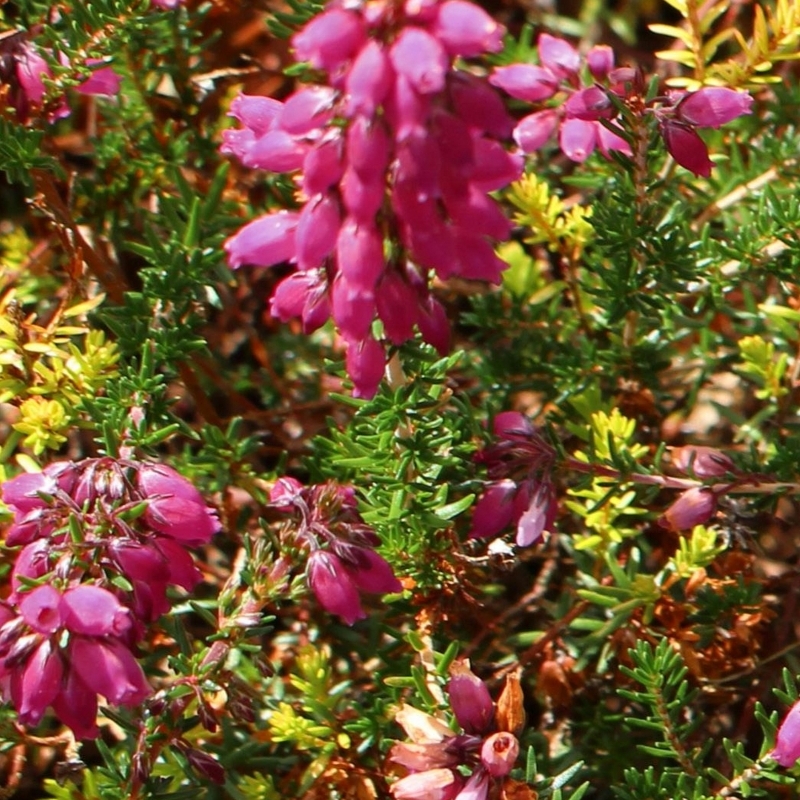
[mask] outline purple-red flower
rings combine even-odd
[[[512,523],[516,527],[516,542],[518,546],[529,546],[536,543],[553,524],[557,511],[557,497],[550,475],[556,453],[527,418],[518,412],[504,412],[495,416],[493,430],[497,441],[483,449],[475,459],[486,464],[490,481],[474,509],[470,538],[492,538]]]
[[[482,8],[466,0],[421,3],[348,5],[333,1],[292,39],[296,57],[325,73],[327,85],[304,87],[283,102],[240,95],[229,110],[243,127],[224,132],[222,150],[251,167],[276,172],[297,172],[305,203],[301,212],[273,212],[246,225],[225,244],[230,266],[295,263],[300,271],[283,279],[272,298],[271,312],[282,320],[299,316],[308,332],[332,317],[347,347],[346,366],[358,396],[373,397],[383,374],[387,343],[401,345],[418,329],[423,339],[444,354],[449,344],[448,318],[429,288],[431,273],[444,280],[455,277],[498,283],[505,264],[495,255],[493,242],[507,238],[511,227],[490,193],[520,176],[522,157],[507,152],[497,140],[507,137],[513,125],[497,92],[483,79],[455,68],[454,60],[501,50],[503,30]],[[372,328],[376,319],[382,323],[382,337]]]
[[[366,617],[361,601],[361,594],[384,594],[402,591],[402,586],[389,564],[374,548],[380,543],[373,530],[360,517],[353,489],[329,483],[306,488],[293,478],[285,477],[278,480],[271,491],[271,506],[294,517],[284,528],[294,547],[301,546],[310,551],[306,567],[306,582],[325,611],[341,617],[349,626]]]

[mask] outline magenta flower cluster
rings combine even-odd
[[[593,47],[586,56],[585,62],[592,80],[588,85],[583,81],[584,61],[574,47],[565,40],[543,33],[538,40],[539,65],[520,63],[496,68],[489,81],[517,99],[537,103],[557,97],[558,103],[536,111],[526,116],[516,125],[513,134],[515,140],[524,153],[537,152],[557,131],[560,149],[573,161],[583,162],[598,148],[605,155],[614,150],[631,155],[630,143],[601,124],[600,117],[613,121],[617,113],[605,101],[602,112],[588,117],[584,112],[591,95],[606,99],[605,91],[594,83],[604,83],[614,87],[627,77],[631,70],[614,68],[614,54],[610,47],[603,45]]]
[[[145,626],[170,608],[166,593],[169,584],[191,589],[202,578],[187,548],[206,543],[220,527],[215,513],[208,507],[196,487],[172,469],[162,465],[104,458],[50,464],[39,474],[23,474],[2,484],[2,499],[15,516],[4,537],[7,547],[22,546],[11,574],[11,595],[0,604],[0,686],[4,699],[14,705],[23,724],[37,725],[49,705],[79,739],[97,736],[98,695],[114,705],[135,706],[151,691],[133,651],[145,633]]]
[[[454,717],[463,732],[456,733],[442,721],[409,706],[404,706],[395,718],[413,741],[394,744],[390,752],[390,760],[406,768],[411,773],[392,785],[389,789],[396,800],[486,800],[494,783],[510,774],[519,755],[519,743],[513,732],[498,731],[495,719],[495,705],[485,684],[471,671],[467,662],[458,662],[453,666],[447,688]]]
[[[46,87],[43,79],[52,79],[52,70],[36,45],[32,43],[23,31],[4,38],[0,45],[0,84],[6,87],[8,104],[13,108],[19,121],[26,122],[34,110],[42,107],[46,97]],[[88,95],[113,96],[119,92],[120,78],[111,67],[101,66],[93,71],[92,75],[75,88],[77,92]],[[61,97],[47,116],[51,122],[68,116],[70,111],[65,98]],[[88,59],[87,66],[95,67],[104,62],[97,59]],[[64,66],[68,63],[62,53],[60,59]]]
[[[402,586],[386,560],[374,550],[380,542],[372,528],[365,523],[358,512],[355,494],[352,488],[329,483],[305,487],[292,477],[278,479],[271,492],[271,506],[294,515],[289,526],[294,545],[309,551],[306,572],[307,584],[325,611],[340,616],[349,626],[366,617],[359,593],[383,594],[402,591]]]
[[[292,39],[296,56],[324,76],[325,84],[302,87],[285,101],[242,95],[232,104],[231,113],[243,127],[225,132],[222,151],[238,158],[245,166],[276,172],[297,172],[303,209],[268,213],[246,225],[225,243],[230,266],[252,265],[266,267],[290,260],[299,269],[279,284],[270,303],[272,314],[284,321],[298,316],[309,333],[332,317],[347,346],[346,363],[357,396],[372,397],[384,372],[386,343],[402,345],[418,327],[424,340],[444,353],[449,347],[449,328],[444,309],[428,290],[431,271],[442,280],[455,277],[498,283],[505,265],[494,252],[493,242],[507,238],[511,224],[489,192],[502,188],[521,174],[521,156],[508,153],[501,144],[514,127],[499,95],[482,78],[454,67],[455,58],[469,58],[501,50],[503,29],[486,12],[467,0],[411,0],[389,3],[343,3],[335,0]],[[375,338],[374,319],[382,323],[383,339]]]
[[[560,149],[573,161],[582,162],[597,148],[606,156],[613,150],[632,156],[631,144],[625,136],[624,115],[618,113],[621,104],[629,115],[653,114],[667,149],[679,164],[697,175],[708,177],[712,166],[707,146],[697,132],[697,128],[716,128],[751,111],[752,98],[748,93],[722,87],[704,87],[692,93],[671,91],[665,96],[646,101],[647,88],[641,72],[629,67],[616,68],[613,50],[605,45],[593,47],[586,55],[585,63],[573,46],[564,40],[543,33],[538,40],[539,64],[514,64],[496,69],[489,81],[515,98],[534,103],[548,102],[546,106],[524,117],[514,129],[514,139],[525,153],[532,153],[543,147],[557,130]]]
[[[492,538],[511,524],[516,527],[516,545],[529,546],[537,542],[553,524],[557,511],[557,496],[550,477],[556,455],[555,451],[526,416],[518,412],[504,412],[494,417],[493,432],[497,441],[483,449],[475,460],[486,465],[490,483],[474,508],[470,538]]]

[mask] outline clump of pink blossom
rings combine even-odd
[[[135,706],[149,694],[149,687],[135,656],[135,647],[145,634],[145,626],[170,608],[166,593],[169,584],[191,590],[201,577],[188,548],[206,543],[220,528],[216,515],[192,484],[168,466],[133,461],[103,458],[49,464],[41,473],[20,475],[2,484],[2,499],[13,513],[13,521],[4,534],[6,547],[21,546],[11,574],[11,594],[0,606],[0,686],[4,699],[14,705],[23,724],[38,724],[49,705],[80,739],[97,736],[98,695],[113,705]]]
[[[287,528],[292,546],[307,549],[306,580],[324,610],[341,617],[349,626],[366,617],[361,601],[360,593],[379,594],[399,592],[403,589],[388,563],[375,549],[380,542],[373,529],[364,522],[358,511],[354,492],[351,488],[329,483],[305,487],[293,478],[284,477],[277,481],[271,492],[271,505],[293,517]]]
[[[333,1],[292,39],[296,57],[318,71],[321,83],[303,86],[283,102],[266,97],[238,96],[230,110],[242,127],[225,132],[222,152],[235,156],[248,168],[296,173],[303,207],[298,211],[273,211],[247,224],[225,243],[229,264],[267,267],[289,261],[298,269],[279,284],[271,300],[271,313],[282,320],[299,317],[308,333],[332,317],[347,346],[346,364],[357,396],[372,397],[383,374],[387,345],[401,345],[419,328],[423,339],[444,354],[449,345],[449,327],[444,309],[429,291],[431,274],[443,280],[455,277],[498,283],[505,264],[495,254],[493,244],[508,237],[510,222],[490,194],[520,176],[521,156],[508,153],[501,144],[514,126],[499,96],[483,78],[454,66],[456,58],[470,58],[501,50],[503,28],[478,6],[465,0],[356,4]],[[382,334],[373,326],[380,319]]]

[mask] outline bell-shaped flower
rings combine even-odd
[[[99,639],[80,636],[71,637],[68,649],[70,669],[76,670],[79,676],[89,689],[104,697],[112,704],[131,706],[137,705],[149,695],[151,691],[140,666],[128,648],[117,640],[110,638]]]
[[[483,80],[467,73],[463,75],[457,74],[448,86],[455,114],[471,128],[477,129],[491,136],[501,139],[507,138],[514,126],[513,120],[506,109],[505,105],[499,94]]]
[[[454,800],[464,785],[464,782],[460,775],[449,769],[439,768],[411,774],[399,780],[390,787],[390,792],[396,800]]]
[[[335,8],[324,12],[311,19],[291,40],[298,60],[308,62],[315,68],[332,72],[342,65],[359,51],[367,39],[367,32],[362,15],[343,9]]]
[[[664,513],[659,521],[664,525],[676,531],[688,530],[705,523],[716,513],[717,505],[717,498],[715,493],[710,489],[703,487],[693,487],[682,493],[678,498]]]
[[[481,750],[481,763],[488,774],[495,778],[507,776],[512,769],[519,755],[519,742],[513,734],[505,731],[501,731],[490,736],[484,741]]]
[[[321,606],[327,611],[340,617],[350,626],[358,620],[367,617],[361,605],[359,593],[356,585],[341,560],[335,554],[317,549],[309,557],[307,568],[308,583]]]
[[[93,636],[122,636],[131,626],[131,619],[129,610],[121,605],[116,596],[106,589],[93,585],[82,584],[69,589],[63,594],[62,605],[64,616],[64,624],[71,633]]]
[[[672,449],[671,456],[674,467],[681,472],[691,474],[701,479],[724,476],[728,473],[736,472],[736,466],[729,456],[716,448],[701,446],[688,445]]]
[[[596,45],[589,50],[586,56],[587,65],[594,79],[598,81],[605,81],[614,67],[615,59],[613,49],[607,45]]]
[[[378,594],[394,593],[402,591],[402,585],[395,575],[389,563],[373,549],[354,545],[338,548],[334,545],[342,559],[348,572],[359,590],[363,592]]]
[[[778,729],[777,734],[776,746],[768,755],[785,768],[792,768],[800,758],[800,702],[795,702]]]
[[[455,661],[451,667],[450,672],[450,679],[447,685],[447,689],[453,711],[460,726],[469,734],[478,734],[486,732],[491,726],[494,715],[494,704],[485,683],[478,678],[471,670],[467,661]]]
[[[544,33],[539,36],[538,45],[539,60],[543,67],[562,78],[569,78],[577,74],[580,68],[581,59],[577,50],[565,40]]]
[[[515,141],[522,151],[527,154],[533,153],[543,147],[557,129],[559,122],[559,116],[557,112],[549,109],[545,109],[526,116],[519,122],[514,130],[513,136]]]
[[[743,115],[751,113],[753,100],[750,94],[725,87],[706,86],[695,92],[691,93],[681,100],[676,108],[677,117],[688,124],[699,127],[718,128],[722,125]]]
[[[54,634],[63,624],[64,618],[62,607],[62,596],[60,592],[50,585],[45,584],[37,587],[22,595],[19,604],[19,611],[25,622],[35,631],[44,635]]]
[[[335,248],[341,222],[341,214],[338,202],[331,193],[326,193],[306,203],[299,216],[295,237],[295,250],[298,267],[303,271],[319,267]]]
[[[672,155],[676,162],[696,175],[703,177],[709,177],[713,165],[709,157],[708,149],[705,143],[693,128],[686,124],[673,119],[667,119],[661,123],[660,128],[667,150]]]
[[[531,493],[529,505],[519,518],[517,523],[516,544],[521,547],[527,547],[539,541],[545,531],[551,527],[555,519],[557,506],[555,490],[548,480],[534,486]]]
[[[513,97],[530,102],[537,102],[548,99],[555,94],[559,86],[559,78],[553,71],[544,67],[528,64],[514,64],[497,68],[493,72],[489,80],[491,84],[501,89]]]
[[[334,115],[335,92],[331,87],[321,86],[313,86],[299,90],[291,95],[285,102],[277,122],[278,128],[294,136],[302,136],[316,129],[326,127]]]
[[[513,521],[516,510],[514,500],[517,494],[518,488],[515,480],[505,479],[490,485],[484,492],[473,511],[472,526],[469,534],[469,538],[489,538],[497,535]]]
[[[450,55],[471,58],[487,52],[496,53],[502,49],[504,28],[491,17],[488,13],[475,3],[464,0],[447,0],[440,7],[432,28],[432,33],[444,46]]]
[[[419,301],[416,293],[406,280],[394,269],[390,269],[385,272],[378,285],[375,295],[377,313],[383,324],[386,337],[395,345],[399,345],[410,339],[413,335],[413,330],[419,315]]]
[[[16,670],[12,675],[10,683],[11,698],[17,711],[20,723],[27,725],[35,725],[40,721],[47,707],[52,704],[61,691],[64,666],[57,648],[48,640],[43,640],[28,660],[23,670]]]
[[[375,395],[383,375],[386,362],[386,354],[383,346],[370,335],[361,340],[348,342],[346,354],[346,364],[347,372],[353,382],[353,396],[369,399]]]
[[[204,544],[221,528],[215,513],[205,502],[202,496],[193,484],[170,467],[162,464],[143,464],[138,471],[137,480],[139,488],[148,501],[144,517],[149,525],[159,533],[187,544]]]
[[[411,26],[404,28],[391,47],[390,54],[391,63],[399,76],[405,77],[413,88],[423,96],[439,92],[444,88],[445,76],[449,68],[448,58],[443,46],[438,39],[423,29]]]
[[[346,102],[346,111],[348,115],[372,118],[378,106],[382,104],[391,89],[394,77],[394,71],[383,45],[372,39],[364,45],[348,71],[345,80]]]
[[[269,267],[294,258],[296,253],[295,233],[300,217],[296,212],[280,211],[259,217],[246,225],[226,240],[224,247],[228,255],[228,262],[233,269],[246,264],[262,267]]]

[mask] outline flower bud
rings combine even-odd
[[[487,687],[470,669],[468,661],[456,661],[450,668],[451,677],[447,689],[450,699],[451,706],[458,722],[467,733],[481,733],[487,730],[491,723],[494,715],[494,706]]]
[[[694,487],[682,493],[679,497],[665,512],[660,520],[662,524],[676,531],[687,530],[707,522],[716,512],[717,502],[715,493],[709,489],[701,487]]]
[[[490,735],[484,742],[481,749],[481,762],[489,774],[493,777],[504,777],[512,770],[519,754],[519,744],[515,736],[508,732],[504,731]]]
[[[685,447],[674,448],[671,452],[673,465],[682,473],[693,474],[699,478],[722,477],[728,473],[737,471],[735,465],[728,455],[714,448],[702,446],[683,446]]]

